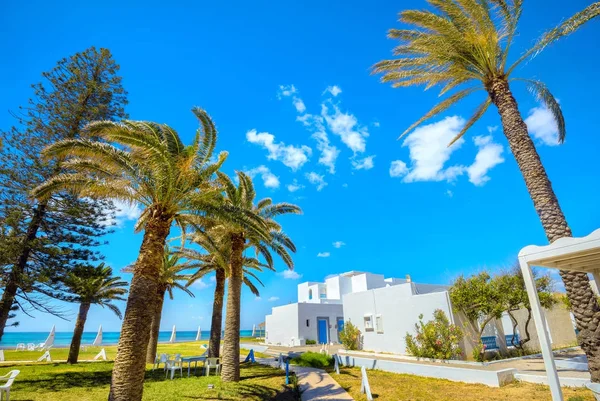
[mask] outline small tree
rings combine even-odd
[[[343,330],[340,331],[339,336],[341,342],[347,350],[355,350],[359,349],[361,332],[358,328],[349,321],[345,322]]]
[[[462,275],[453,283],[449,291],[453,309],[456,311],[461,312],[466,316],[472,327],[478,334],[477,338],[473,339],[475,343],[475,349],[474,356],[476,360],[483,360],[485,350],[481,342],[481,337],[486,326],[491,320],[501,318],[502,314],[506,309],[504,295],[498,285],[497,281],[493,280],[489,273],[483,272],[465,279]]]
[[[416,335],[414,336],[407,332],[405,339],[407,352],[414,356],[418,357],[438,359],[455,359],[462,355],[462,351],[459,344],[462,339],[463,334],[459,327],[451,323],[445,313],[441,309],[434,310],[434,319],[425,323],[423,321],[423,313],[419,317],[419,321],[415,326]]]
[[[530,342],[531,336],[529,331],[529,327],[532,317],[532,311],[521,270],[518,266],[511,272],[494,278],[500,291],[504,296],[506,304],[505,308],[513,324],[513,333],[517,333],[517,328],[519,324],[515,316],[515,312],[522,309],[527,310],[527,315],[524,326],[518,341],[514,335],[511,341],[511,345],[523,352],[525,343]],[[549,275],[540,275],[534,270],[533,272],[539,299],[542,307],[550,310],[558,301],[553,292],[554,283],[552,279]]]

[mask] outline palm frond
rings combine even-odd
[[[558,131],[558,142],[562,144],[565,140],[566,136],[566,125],[562,110],[558,102],[543,82],[537,80],[527,79],[514,79],[525,82],[529,91],[540,101],[542,102],[551,113],[557,125]]]
[[[471,117],[466,123],[459,133],[452,140],[448,145],[448,147],[452,146],[455,142],[461,138],[471,126],[475,124],[483,115],[491,104],[491,100],[489,97],[481,104],[480,104]]]

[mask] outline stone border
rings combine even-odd
[[[514,380],[517,369],[511,368],[496,371],[457,367],[453,366],[447,366],[423,364],[359,357],[348,355],[338,355],[341,364],[345,366],[358,367],[364,367],[368,369],[375,369],[394,373],[407,374],[468,383],[483,384],[493,387],[499,387],[511,382]]]

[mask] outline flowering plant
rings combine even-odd
[[[407,333],[405,339],[407,352],[414,356],[418,357],[440,359],[455,359],[463,355],[459,343],[463,337],[462,331],[455,325],[450,323],[448,318],[442,310],[438,309],[434,311],[434,319],[425,323],[422,314],[419,317],[419,322],[415,324],[416,336]]]

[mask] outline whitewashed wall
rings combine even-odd
[[[345,321],[350,321],[359,328],[363,336],[363,349],[373,351],[406,354],[406,347],[404,339],[407,332],[414,334],[414,326],[417,322],[419,315],[423,313],[425,321],[431,320],[436,309],[442,309],[451,320],[452,318],[451,310],[447,291],[418,295],[412,295],[411,282],[394,286],[380,288],[359,293],[348,294],[343,297],[343,305]],[[365,314],[373,314],[374,324],[377,315],[382,315],[383,333],[378,333],[376,326],[372,331],[365,330],[364,319]]]
[[[272,308],[272,315],[267,315],[265,319],[265,331],[266,335],[265,342],[269,344],[291,345],[290,342],[292,338],[298,339],[298,304],[290,304]]]

